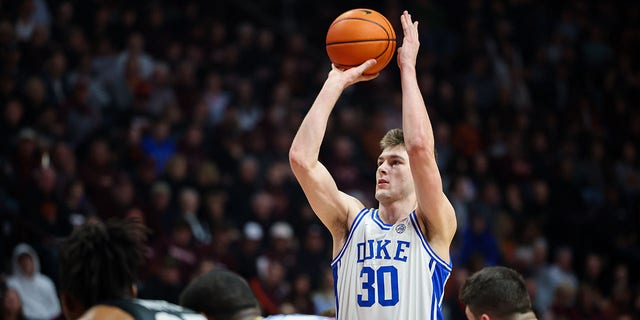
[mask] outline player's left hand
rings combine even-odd
[[[404,67],[415,67],[420,44],[419,42],[418,25],[418,21],[413,22],[410,14],[405,10],[400,18],[404,36],[402,46],[398,48],[398,52],[397,59],[398,65],[401,69]]]
[[[374,59],[369,59],[360,65],[356,67],[351,68],[347,70],[341,70],[332,63],[332,69],[329,74],[328,81],[334,81],[340,85],[343,89],[349,86],[358,82],[364,81],[368,81],[374,79],[379,76],[379,73],[368,75],[363,73],[378,62]]]

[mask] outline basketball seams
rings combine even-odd
[[[326,36],[325,47],[332,62],[335,66],[341,69],[349,69],[358,65],[370,58],[378,59],[378,64],[374,67],[368,69],[365,73],[370,72],[369,74],[377,73],[387,65],[393,58],[395,51],[397,41],[395,31],[389,20],[384,16],[374,10],[368,9],[353,9],[344,13],[334,20],[329,27],[329,31]],[[367,15],[356,12],[352,11],[365,11]]]
[[[367,22],[371,23],[381,28],[383,32],[387,35],[387,38],[382,40],[389,41],[396,41],[394,33],[393,39],[387,29],[381,24],[376,21],[370,19],[360,18],[351,17],[347,17],[339,20],[334,21],[331,25],[329,29],[330,30],[335,25],[340,22],[342,22],[346,20],[355,20]],[[389,30],[393,30],[392,27],[386,18],[385,17],[384,22],[388,24]]]
[[[327,47],[335,45],[355,43],[377,42],[379,41],[383,42],[387,42],[387,45],[383,51],[374,58],[377,59],[382,56],[388,51],[392,41],[396,42],[396,38],[391,38],[391,36],[387,29],[381,24],[375,21],[368,19],[356,17],[345,17],[333,22],[330,28],[331,28],[338,23],[349,20],[356,20],[371,23],[379,27],[388,37],[384,39],[369,39],[357,40],[339,41],[327,43],[326,44]],[[389,23],[386,19],[381,19],[387,24],[389,28],[392,28]],[[344,65],[346,66],[350,66],[352,67],[357,65]]]
[[[385,33],[388,30],[391,30],[393,33],[393,37],[389,36],[389,35],[387,36],[391,39],[392,37],[394,41],[396,41],[396,36],[395,31],[389,20],[385,18],[383,21],[387,24],[388,29],[386,27],[385,29]]]
[[[354,41],[342,43],[335,43],[331,46],[327,45],[328,50],[330,46],[335,48],[342,45],[346,45],[362,43],[368,43],[375,42],[386,43],[386,46],[380,48],[379,55],[378,53],[375,57],[371,57],[377,60],[388,52],[391,44],[391,41],[384,39],[386,40],[366,41]],[[360,63],[356,64],[343,64],[341,65],[352,67],[354,67],[360,64]]]
[[[330,28],[337,24],[338,23],[348,20],[356,20],[368,22],[372,23],[380,27],[388,35],[388,33],[385,29],[383,25],[371,19],[360,18],[356,17],[346,17],[335,21],[331,24]]]
[[[355,40],[343,41],[339,41],[328,43],[327,42],[326,46],[330,46],[344,44],[356,43],[373,42],[390,42],[394,40],[388,39],[363,39],[361,40]]]

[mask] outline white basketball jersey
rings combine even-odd
[[[365,209],[359,212],[353,222],[344,245],[332,263],[338,320],[377,319],[384,320],[443,319],[441,308],[445,284],[450,274],[452,266],[436,255],[420,230],[415,211],[403,220],[392,225],[384,223],[378,215],[378,209]]]

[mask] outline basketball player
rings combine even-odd
[[[90,222],[76,229],[65,241],[60,253],[60,270],[59,287],[61,294],[61,301],[64,315],[68,320],[85,319],[104,320],[108,319],[129,320],[154,320],[158,319],[173,320],[206,320],[203,316],[179,306],[164,301],[136,299],[136,285],[137,271],[143,259],[147,230],[142,224],[134,220],[124,220],[110,223]]]
[[[516,271],[506,267],[496,266],[494,267],[486,267],[475,273],[465,281],[459,295],[460,300],[466,305],[465,310],[465,314],[469,320],[488,320],[493,319],[516,320],[536,320],[537,318],[532,309],[532,306],[525,282],[521,275]]]
[[[378,208],[365,208],[361,201],[340,191],[330,173],[317,159],[330,114],[343,90],[354,83],[374,79],[377,75],[363,75],[364,71],[374,64],[376,60],[370,60],[357,67],[342,72],[334,66],[295,136],[289,153],[292,169],[315,213],[332,234],[334,259],[332,263],[336,294],[337,318],[346,320],[365,319],[442,319],[441,305],[445,283],[451,271],[449,248],[456,229],[455,213],[443,190],[441,178],[435,159],[433,130],[418,86],[415,67],[419,47],[418,22],[413,22],[406,10],[401,17],[404,39],[397,56],[401,76],[402,98],[402,128],[389,131],[381,140],[382,151],[377,162],[375,197],[379,203]]]
[[[318,320],[329,320],[329,318],[311,315],[276,315],[262,318],[258,301],[248,284],[242,277],[230,271],[219,269],[215,269],[195,279],[183,290],[180,296],[180,305],[199,312],[203,314],[210,320]]]

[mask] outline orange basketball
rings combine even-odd
[[[380,72],[390,62],[394,55],[396,47],[396,37],[395,32],[391,24],[382,14],[370,9],[359,8],[350,10],[343,13],[336,18],[330,26],[326,38],[326,47],[327,53],[332,63],[338,68],[343,70],[358,66],[369,59],[373,58],[377,60],[377,64],[366,70],[364,74],[374,74]]]

